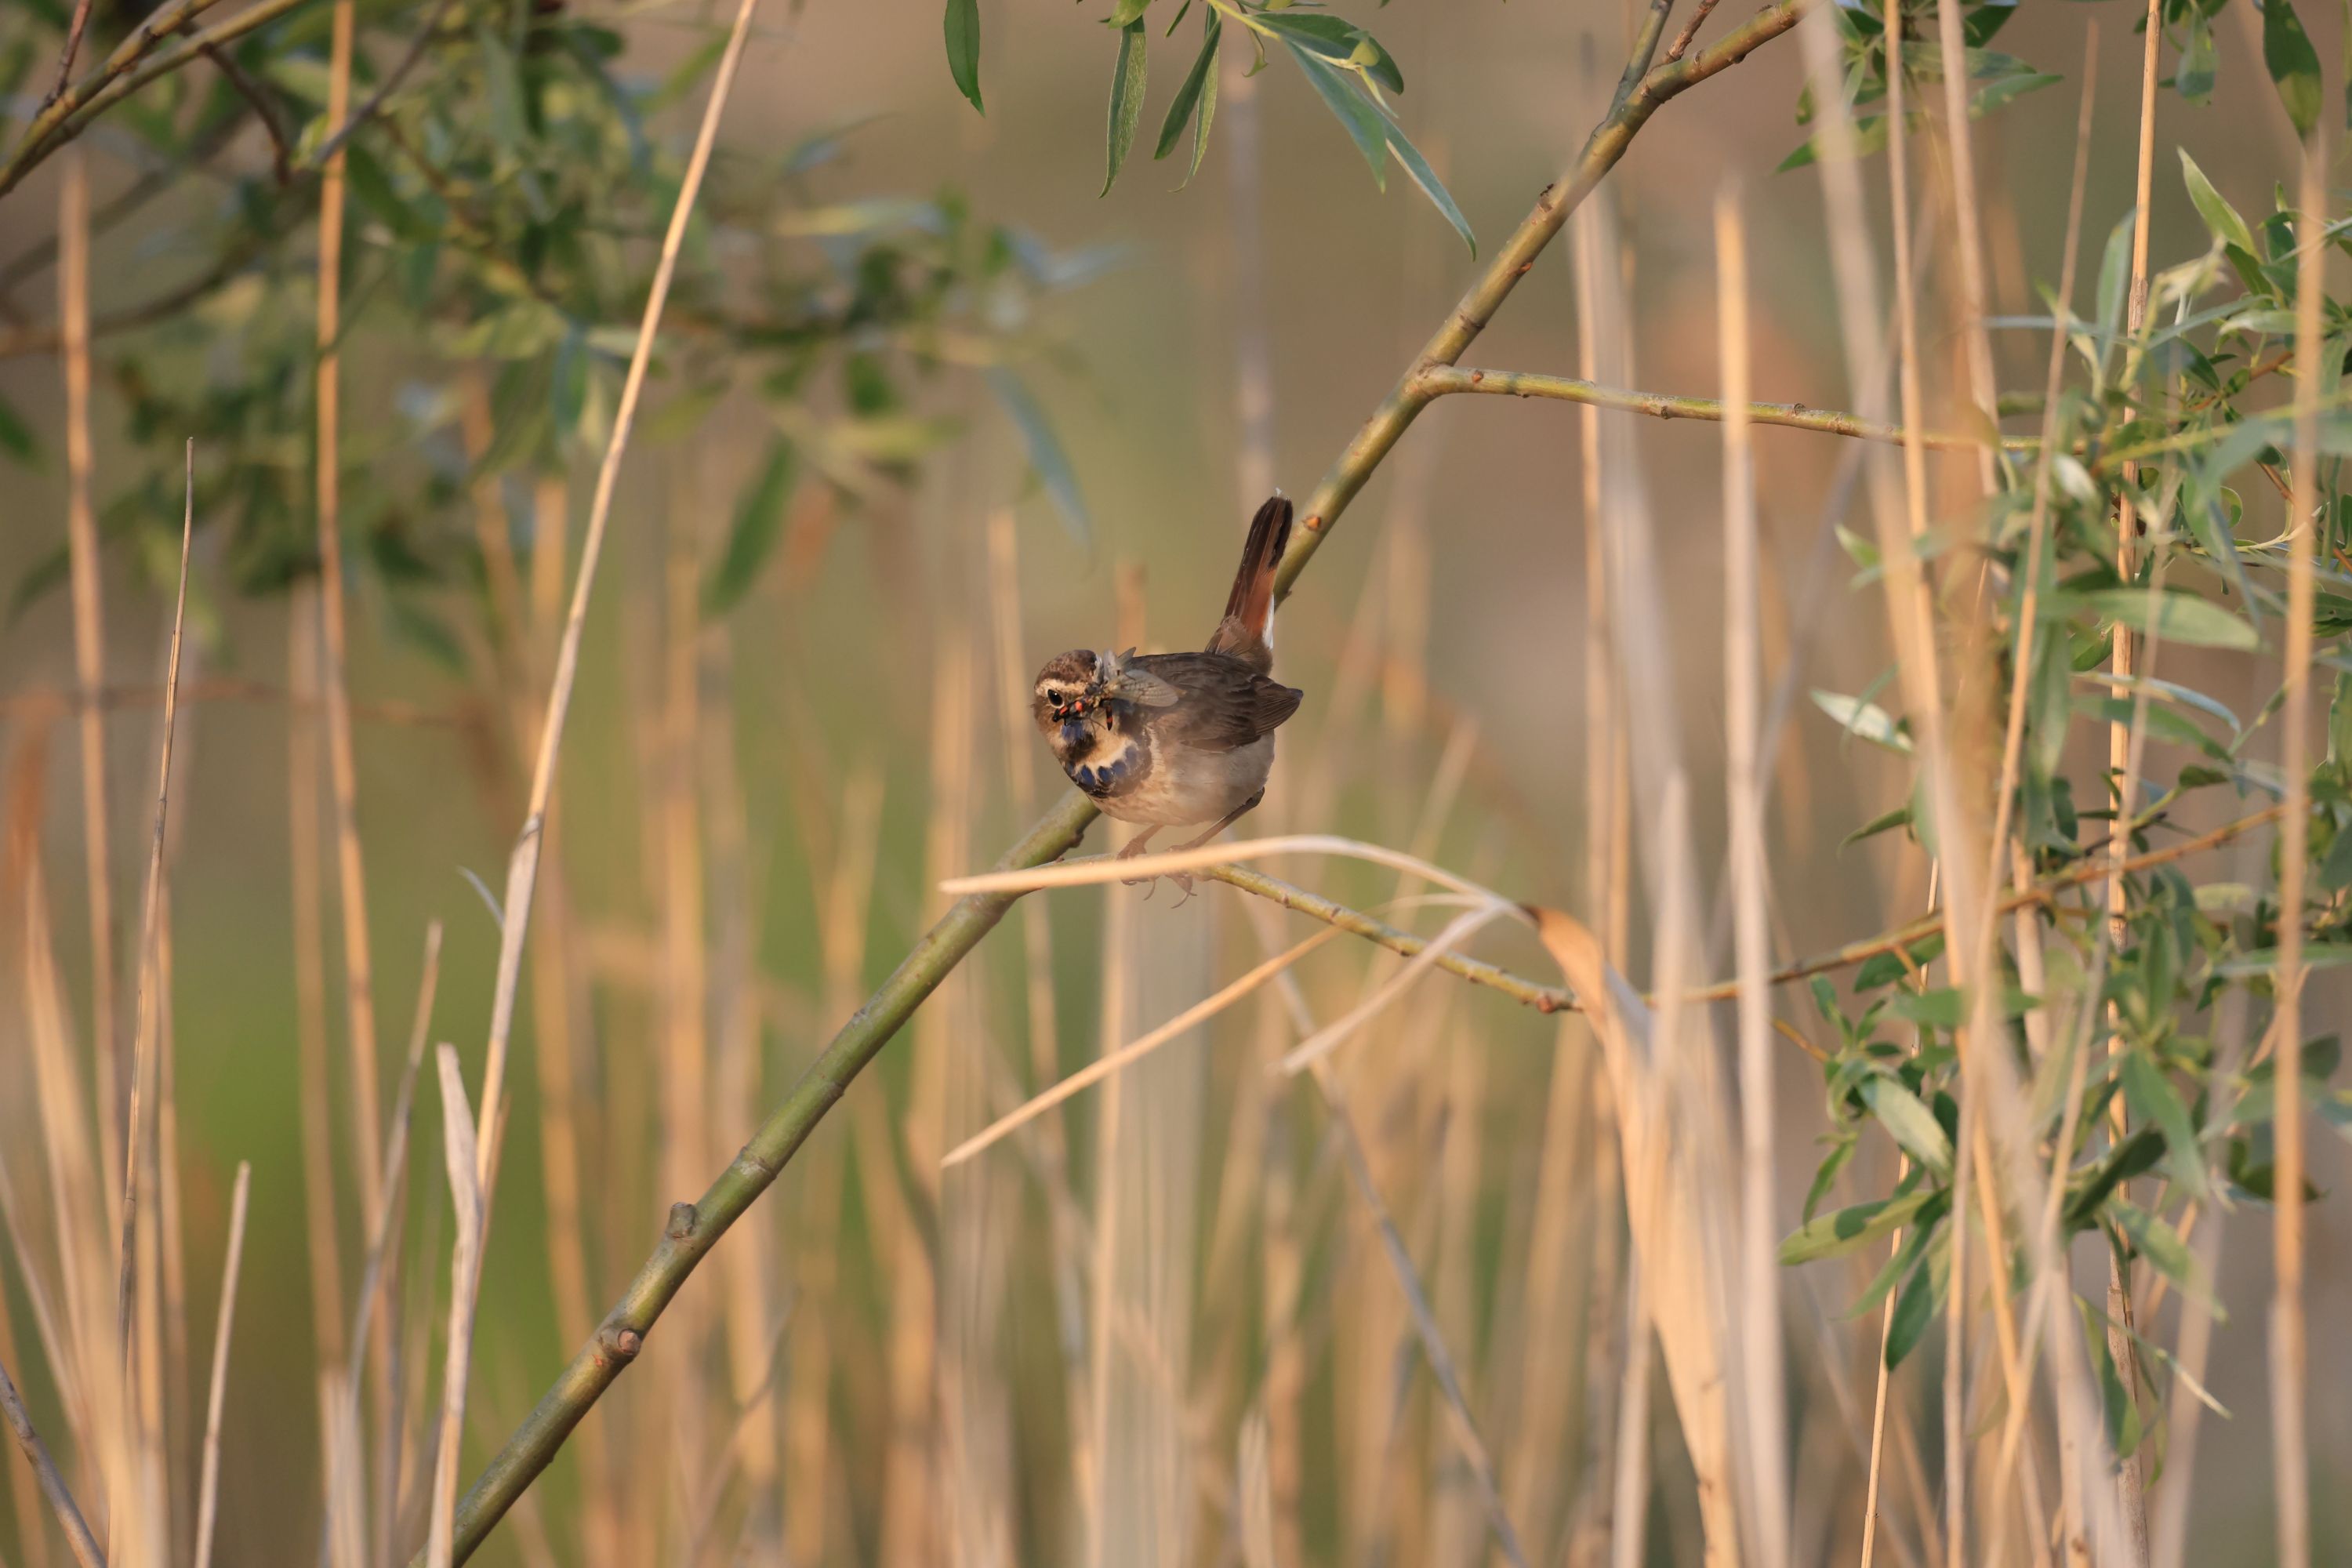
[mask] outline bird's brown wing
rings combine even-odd
[[[1151,710],[1147,721],[1174,741],[1202,750],[1218,752],[1240,749],[1272,732],[1296,712],[1304,693],[1284,686],[1228,654],[1180,652],[1139,657],[1129,662],[1174,688],[1181,696],[1174,705]]]

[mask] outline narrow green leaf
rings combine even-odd
[[[2176,68],[2175,86],[2184,102],[2201,105],[2210,100],[2217,76],[2217,57],[2210,24],[2200,6],[2189,7],[2187,37]]]
[[[1922,1208],[1911,1225],[1899,1248],[1895,1250],[1859,1299],[1842,1314],[1844,1321],[1853,1321],[1876,1309],[1889,1293],[1903,1284],[1921,1257],[1934,1242],[1949,1205],[1947,1194],[1939,1193],[1935,1199]]]
[[[706,614],[722,616],[740,603],[751,589],[782,532],[782,520],[794,481],[794,450],[790,441],[779,436],[772,442],[762,466],[740,498],[721,554],[707,580],[702,597]]]
[[[1412,179],[1446,220],[1468,248],[1474,259],[1478,252],[1475,238],[1465,218],[1428,163],[1393,121],[1386,121],[1385,139]]]
[[[1213,66],[1204,78],[1198,110],[1195,116],[1192,154],[1183,184],[1187,186],[1197,175],[1206,151],[1218,99],[1220,71]],[[1222,24],[1218,12],[1212,10],[1206,13],[1206,26],[1221,37]]]
[[[2212,1292],[2211,1284],[2196,1257],[2177,1230],[2161,1218],[2118,1197],[2109,1208],[2137,1249],[2188,1294],[2210,1305],[2217,1321],[2227,1321],[2227,1311]]]
[[[2119,1058],[2119,1071],[2125,1094],[2132,1109],[2160,1130],[2167,1144],[2175,1177],[2189,1192],[2201,1197],[2207,1187],[2203,1154],[2189,1110],[2159,1067],[2145,1050],[2129,1050]]]
[[[2185,147],[2178,149],[2189,195],[2210,232],[2218,239],[2252,252],[2256,247],[2251,231],[2239,213],[2222,197]]]
[[[2160,592],[2151,595],[2146,589],[2127,588],[2069,591],[2053,596],[2053,607],[2065,613],[2088,612],[2146,635],[2156,635],[2171,643],[2247,651],[2259,647],[2260,638],[2252,625],[2218,605],[2189,593]]]
[[[1176,148],[1205,89],[1213,90],[1221,26],[1217,13],[1213,10],[1207,13],[1202,47],[1169,106],[1153,155],[1156,161],[1166,157]]]
[[[2263,0],[2263,58],[2284,108],[2298,134],[2308,136],[2317,123],[2322,100],[2320,68],[2317,54],[2290,0]]]
[[[1922,1266],[1915,1270],[1897,1300],[1887,1331],[1885,1359],[1887,1369],[1895,1369],[1916,1345],[1936,1319],[1937,1303],[1945,1292],[1945,1270],[1937,1266],[1948,1254],[1948,1247],[1941,1247]]]
[[[1027,447],[1030,463],[1055,504],[1067,531],[1081,547],[1091,548],[1092,531],[1089,518],[1072,467],[1048,419],[1021,379],[1006,367],[993,366],[983,372],[988,386],[1020,429]]]
[[[1346,74],[1339,68],[1328,65],[1286,37],[1285,46],[1330,111],[1339,119],[1371,170],[1377,186],[1385,191],[1387,123],[1377,109],[1349,85]]]
[[[0,398],[0,450],[5,450],[23,465],[31,466],[37,462],[38,444],[31,429],[23,420],[14,406],[5,398]]]
[[[1900,730],[1894,720],[1874,702],[1815,688],[1809,692],[1816,706],[1842,725],[1846,732],[1906,756],[1914,752],[1910,738]]]
[[[1885,813],[1855,829],[1841,840],[1840,848],[1853,845],[1909,823],[1911,816],[1910,807],[1906,805]]]
[[[1918,1191],[1896,1198],[1871,1201],[1848,1206],[1811,1219],[1783,1240],[1779,1250],[1779,1260],[1786,1267],[1843,1255],[1864,1246],[1903,1225],[1936,1195],[1933,1192]]]
[[[1894,1078],[1876,1074],[1862,1087],[1863,1099],[1899,1146],[1937,1175],[1948,1179],[1952,1163],[1951,1144],[1942,1126],[1921,1100]],[[1958,1019],[1958,993],[1951,992],[1952,1014]],[[1899,997],[1895,1010],[1902,1010]]]
[[[958,88],[978,111],[984,113],[979,73],[981,36],[977,0],[947,0],[944,16],[945,45],[951,75]]]
[[[1119,47],[1115,59],[1107,130],[1107,176],[1101,194],[1108,195],[1133,143],[1144,103],[1148,64],[1148,37],[1140,16],[1121,28]]]
[[[2096,323],[2111,341],[2122,323],[2130,273],[2131,245],[2137,209],[2126,212],[2111,231],[2103,257],[2095,294]]]

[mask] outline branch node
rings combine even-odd
[[[625,1367],[636,1358],[643,1347],[643,1336],[637,1330],[625,1326],[616,1328],[608,1324],[597,1336],[598,1359],[599,1364]]]
[[[679,1202],[671,1205],[665,1229],[665,1236],[675,1242],[692,1238],[698,1222],[698,1213],[694,1203]]]

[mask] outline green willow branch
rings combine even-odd
[[[469,1490],[457,1510],[455,1561],[464,1563],[556,1454],[568,1436],[642,1348],[644,1337],[716,1242],[765,1190],[854,1079],[1012,906],[1015,894],[973,894],[957,901],[842,1029],[699,1202],[674,1205],[669,1225],[618,1302]],[[1545,188],[1536,205],[1309,497],[1304,530],[1295,533],[1277,575],[1277,590],[1286,597],[1330,528],[1430,398],[1414,381],[1424,368],[1458,360],[1559,231],[1569,215],[1619,161],[1635,133],[1661,106],[1795,26],[1809,0],[1780,0],[1708,49],[1646,72],[1595,129],[1564,178]],[[1002,870],[1033,868],[1058,858],[1076,844],[1097,814],[1090,799],[1072,791],[996,863]]]
[[[212,27],[193,32],[176,47],[159,54],[149,54],[164,36],[185,26],[220,0],[184,0],[158,10],[99,67],[35,118],[0,168],[0,197],[15,188],[32,169],[77,137],[108,108],[143,87],[301,7],[312,0],[260,0],[236,16]]]
[[[1640,414],[1664,420],[1684,419],[1721,422],[1726,405],[1718,400],[1610,387],[1581,379],[1517,372],[1474,369],[1447,364],[1423,366],[1413,377],[1415,391],[1431,399],[1450,395],[1480,394],[1549,399]],[[1812,408],[1795,404],[1751,403],[1746,405],[1750,422],[1894,444],[1905,438],[1901,427],[1840,411]],[[1974,451],[1982,444],[1978,437],[1953,434],[1927,434],[1922,442],[1930,448]],[[2033,450],[2038,444],[2030,437],[2002,437],[2000,445],[2011,450]]]
[[[1294,533],[1277,574],[1277,593],[1286,599],[1338,518],[1433,395],[1419,384],[1431,368],[1454,365],[1559,232],[1569,216],[1620,161],[1633,137],[1660,108],[1685,91],[1738,63],[1757,48],[1792,29],[1807,8],[1808,0],[1782,0],[1767,7],[1711,47],[1647,71],[1594,130],[1566,175],[1542,190],[1532,212],[1500,247],[1493,261],[1457,305],[1307,500],[1301,530]],[[1644,47],[1654,48],[1655,36],[1651,33]]]

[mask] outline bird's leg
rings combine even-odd
[[[1262,788],[1201,835],[1175,847],[1174,853],[1198,847],[1213,840],[1244,816],[1260,805],[1265,792]]]
[[[1115,855],[1116,859],[1129,859],[1144,853],[1150,840],[1160,829],[1158,824],[1146,828],[1125,844]],[[1153,878],[1124,879],[1124,885],[1131,886],[1156,881]]]
[[[1210,842],[1262,802],[1264,792],[1262,788],[1200,835],[1173,848],[1172,852],[1180,852],[1201,847]],[[1193,881],[1190,874],[1171,871],[1168,878],[1177,883],[1189,900],[1193,891]]]

